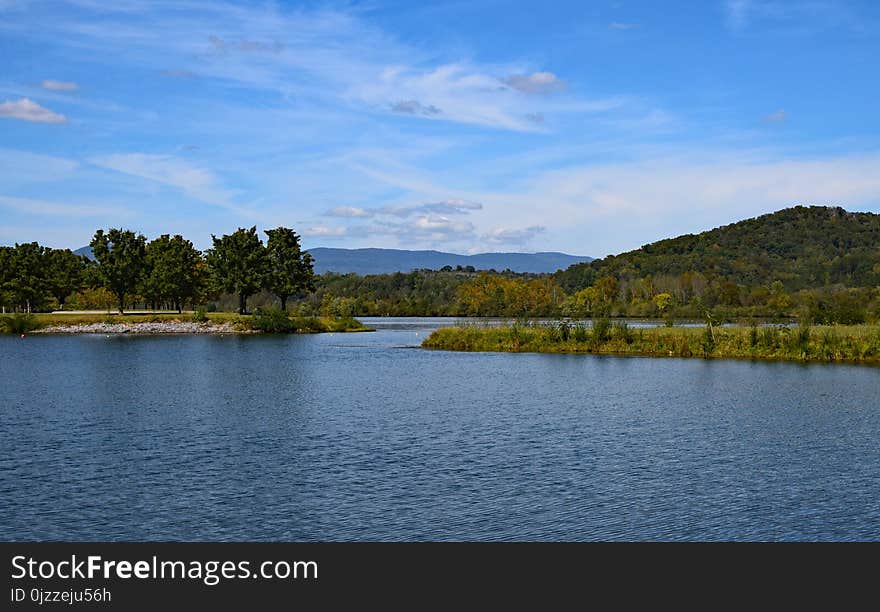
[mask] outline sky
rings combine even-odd
[[[880,212],[880,77],[880,2],[848,0],[553,1],[369,2],[227,2],[220,0],[0,0],[0,245],[34,241],[60,249],[86,245],[97,227],[126,227],[149,236],[181,233],[201,248],[239,227],[293,227],[307,246],[436,249],[464,253],[495,251],[557,251],[599,257],[800,204],[837,205],[853,211]]]

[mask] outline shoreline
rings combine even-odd
[[[71,320],[64,320],[56,315],[36,315],[34,321],[35,325],[8,332],[26,335],[76,335],[81,334],[126,335],[255,335],[271,333],[304,334],[319,333],[348,333],[374,331],[355,319],[336,319],[312,317],[290,319],[284,327],[260,327],[260,323],[255,323],[249,315],[242,316],[225,313],[211,314],[204,320],[196,321],[177,315],[134,315],[126,321],[129,315],[109,317],[105,315],[98,321],[96,315],[71,315]]]
[[[212,322],[202,323],[178,321],[157,322],[107,323],[102,322],[88,323],[76,323],[65,325],[53,325],[31,331],[29,334],[51,335],[56,334],[109,334],[152,335],[179,334],[187,335],[198,334],[252,334],[261,332],[248,329],[237,329],[235,325],[230,322],[216,323]]]

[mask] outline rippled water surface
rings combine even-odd
[[[0,540],[307,540],[878,539],[880,523],[880,370],[855,366],[554,355],[433,352],[414,348],[441,320],[373,320],[377,333],[259,337],[150,337],[60,336],[0,337]]]

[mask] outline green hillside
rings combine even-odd
[[[639,249],[588,263],[574,265],[555,276],[565,290],[574,291],[592,285],[599,277],[612,276],[623,282],[650,277],[676,277],[696,271],[712,284],[726,282],[742,286],[768,286],[779,280],[787,291],[842,285],[848,287],[874,287],[880,284],[880,215],[871,213],[852,213],[838,207],[810,207],[798,206],[696,234],[689,234],[652,243]]]

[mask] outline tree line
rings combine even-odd
[[[314,290],[313,258],[301,248],[300,236],[290,228],[280,227],[265,231],[268,239],[264,245],[255,227],[220,236],[212,236],[212,247],[203,253],[182,236],[164,234],[150,241],[142,234],[126,229],[97,230],[90,244],[94,260],[78,255],[67,249],[51,249],[34,242],[0,247],[0,305],[13,311],[28,312],[44,310],[55,304],[63,310],[70,297],[76,294],[93,306],[96,302],[109,307],[110,299],[121,314],[131,304],[142,304],[153,309],[170,308],[181,312],[184,306],[202,304],[224,292],[237,295],[239,313],[246,313],[248,298],[259,291],[269,292],[277,298],[284,310],[289,299]]]
[[[88,308],[123,307],[136,304],[180,310],[185,305],[243,312],[250,306],[292,305],[301,315],[356,316],[488,316],[511,317],[655,317],[677,319],[795,318],[820,323],[858,323],[880,319],[880,215],[849,213],[841,209],[797,207],[707,232],[661,241],[632,252],[574,266],[552,274],[527,274],[504,271],[475,271],[471,266],[364,276],[330,273],[315,277],[311,255],[301,249],[299,236],[290,228],[267,229],[265,245],[254,227],[212,239],[212,247],[202,254],[184,237],[164,235],[149,242],[142,235],[123,229],[99,230],[90,243],[97,261],[91,262],[66,250],[47,249],[33,242],[0,249],[0,305],[17,310],[42,310],[54,304],[62,308],[71,300]]]

